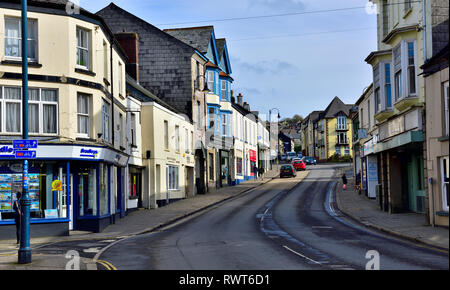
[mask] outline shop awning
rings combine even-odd
[[[393,137],[393,138],[381,143],[378,143],[374,145],[374,153],[378,153],[384,151],[392,149],[406,145],[410,143],[423,142],[423,135],[422,131],[409,131]]]

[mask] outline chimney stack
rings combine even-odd
[[[243,106],[243,97],[241,93],[239,93],[237,97],[237,103],[241,106]]]
[[[138,34],[133,32],[121,32],[123,33],[114,34],[119,43],[122,48],[128,57],[128,61],[126,65],[126,73],[139,82],[139,46],[138,48],[139,39]]]
[[[244,101],[243,106],[247,111],[250,111],[250,105],[246,102],[245,103]]]

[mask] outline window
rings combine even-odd
[[[19,18],[5,17],[5,57],[13,58],[17,59],[22,58],[22,44],[21,46],[22,36],[21,19]],[[28,59],[33,61],[37,61],[37,20],[28,19]]]
[[[196,121],[197,129],[201,130],[201,104],[198,100],[197,103],[197,113],[196,118],[197,116]]]
[[[346,156],[350,155],[350,147],[349,146],[345,146],[344,149],[344,155],[348,155]]]
[[[340,130],[346,130],[347,126],[346,121],[347,123],[347,120],[345,116],[338,116],[337,121],[337,129]]]
[[[211,107],[208,109],[209,121],[209,125],[208,129],[212,129],[215,128],[215,108]]]
[[[380,87],[376,88],[374,95],[375,101],[375,113],[377,113],[381,111],[381,105],[380,92],[380,88],[378,88]]]
[[[29,133],[57,134],[57,109],[58,99],[56,90],[47,89],[31,88],[29,91],[29,96],[28,113],[29,117],[28,124]]]
[[[189,146],[190,148],[189,143],[190,145],[189,140],[189,133],[187,128],[185,128],[185,152],[187,153],[190,151],[189,148],[190,150]]]
[[[448,81],[443,84],[443,88],[444,106],[443,105],[444,111],[444,120],[445,136],[449,136],[449,117],[450,119],[449,112],[449,83]]]
[[[402,96],[402,79],[401,70],[397,72],[396,71],[394,82],[395,80],[395,100],[398,101]]]
[[[215,84],[214,79],[214,72],[212,71],[208,71],[208,81],[207,79],[208,83],[208,90],[212,93],[216,92],[215,91],[214,84]]]
[[[78,123],[78,135],[85,137],[90,137],[90,96],[88,95],[79,93],[78,96],[78,106],[77,104],[78,109],[77,113]]]
[[[383,3],[383,9],[382,13],[383,21],[383,36],[385,36],[388,34],[389,30],[389,5],[387,0],[384,0]]]
[[[209,160],[208,164],[209,170],[209,178],[210,180],[214,180],[214,155],[211,153],[209,153]]]
[[[130,114],[131,136],[131,146],[133,147],[137,147],[136,144],[136,115],[133,113]]]
[[[122,95],[122,86],[123,88],[122,79],[122,65],[119,61],[118,66],[118,70],[117,74],[118,80],[118,91],[119,95]]]
[[[416,93],[416,82],[415,61],[415,53],[414,42],[409,42],[407,43],[408,57],[408,66],[407,70],[408,74],[408,89],[409,95],[415,95]]]
[[[348,144],[347,135],[348,134],[344,132],[342,133],[338,133],[337,136],[337,144]]]
[[[2,108],[5,112],[1,114],[4,116],[4,121],[1,123],[4,127],[2,131],[8,133],[20,133],[22,129],[21,126],[21,113],[22,103],[21,88],[15,87],[3,87],[3,93]]]
[[[86,30],[78,27],[76,32],[77,34],[77,66],[78,66],[85,69],[89,69],[90,67],[90,49],[89,45],[90,37],[90,32]]]
[[[103,99],[102,110],[102,139],[108,142],[110,142],[110,104],[104,100]]]
[[[168,177],[168,190],[179,190],[179,168],[175,166],[168,166],[167,175],[168,173],[167,179]]]
[[[109,65],[108,50],[108,46],[106,42],[107,41],[103,41],[103,51],[104,61],[103,59],[104,65],[104,77],[107,81],[109,78]]]
[[[221,100],[227,100],[227,85],[225,80],[221,80]]]
[[[386,108],[391,108],[392,106],[391,86],[390,65],[389,62],[388,64],[387,62],[385,65],[385,94]]]
[[[168,121],[165,120],[164,123],[164,147],[167,151],[169,148],[169,140],[168,125]]]
[[[123,146],[123,142],[124,138],[123,133],[124,132],[123,127],[123,116],[120,112],[119,114],[119,122],[118,126],[119,134],[119,139],[120,137],[119,144],[122,148]]]
[[[176,152],[180,152],[180,132],[179,127],[177,124],[175,127],[175,137],[174,135],[175,143],[175,148]]]
[[[227,119],[228,119],[226,114],[222,114],[222,135],[226,136],[228,132],[227,131],[228,126],[227,123]]]
[[[335,153],[340,156],[342,155],[341,152],[341,147],[337,145],[335,147]]]
[[[448,211],[449,211],[449,199],[450,201],[449,194],[449,157],[447,156],[441,159],[441,174],[442,194],[443,210]]]
[[[242,175],[242,158],[238,157],[236,159],[236,174],[238,175]]]

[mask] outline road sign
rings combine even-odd
[[[13,140],[13,148],[16,149],[33,149],[37,148],[38,144],[38,141],[36,140],[26,139],[28,140]]]
[[[15,155],[16,159],[36,159],[36,151],[27,151],[17,150],[16,152],[15,150]]]

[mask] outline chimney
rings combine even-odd
[[[117,39],[120,45],[125,52],[128,57],[128,61],[126,65],[126,73],[139,82],[139,49],[138,44],[139,38],[137,33],[131,32],[123,32],[115,34],[116,39]]]
[[[237,101],[236,100],[234,96],[234,92],[235,91],[231,90],[231,101],[233,104]]]
[[[241,93],[239,93],[237,97],[237,103],[241,106],[243,106],[243,97]]]
[[[250,105],[246,102],[245,103],[244,101],[243,106],[247,111],[250,111]]]

